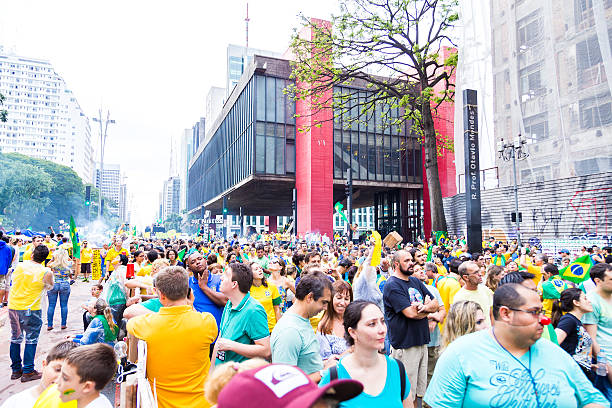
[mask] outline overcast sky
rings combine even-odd
[[[245,45],[245,28],[246,0],[211,1],[207,0],[144,1],[138,0],[119,1],[59,0],[0,0],[0,42],[7,50],[14,49],[18,55],[48,59],[76,96],[84,112],[90,117],[96,115],[101,104],[110,111],[117,124],[109,128],[105,162],[119,164],[126,175],[129,193],[133,194],[132,221],[142,226],[151,222],[157,212],[163,180],[169,176],[170,140],[192,126],[205,111],[205,95],[210,86],[225,86],[227,44]],[[328,19],[338,6],[335,0],[250,0],[249,5],[249,47],[285,52],[293,29],[299,26],[298,14]],[[92,143],[98,144],[99,134],[92,121]]]

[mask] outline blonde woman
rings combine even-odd
[[[52,259],[47,265],[53,273],[54,277],[54,287],[47,292],[48,299],[47,322],[47,330],[53,330],[54,311],[59,297],[60,303],[61,327],[62,331],[67,328],[68,301],[70,294],[70,281],[72,273],[72,262],[67,251],[62,248],[58,248],[54,253]]]
[[[461,336],[474,332],[486,329],[487,323],[482,308],[476,302],[463,300],[452,304],[447,315],[444,328],[442,346],[444,348]]]

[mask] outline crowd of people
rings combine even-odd
[[[74,400],[79,408],[112,406],[100,392],[113,377],[117,366],[112,346],[128,335],[147,342],[146,373],[159,407],[367,407],[371,406],[400,407],[610,407],[612,368],[605,355],[612,351],[612,249],[592,246],[572,255],[568,249],[550,257],[533,247],[487,238],[481,252],[471,252],[462,238],[413,242],[386,247],[376,233],[358,244],[342,239],[276,240],[216,239],[161,240],[116,236],[101,248],[101,278],[93,280],[91,264],[96,261],[86,242],[81,242],[80,259],[71,258],[70,244],[65,237],[36,237],[29,246],[18,246],[5,235],[0,242],[0,301],[6,293],[11,332],[11,379],[26,382],[40,379],[39,385],[7,399],[0,408],[54,406]],[[60,303],[61,330],[66,328],[71,283],[91,284],[91,300],[82,305],[83,334],[71,337],[51,349],[39,373],[33,364],[43,320],[41,299],[47,294],[47,330],[55,330],[54,317],[58,298]],[[565,268],[588,256],[587,275],[581,282],[564,274]]]

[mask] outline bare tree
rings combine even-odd
[[[407,123],[423,144],[433,230],[447,231],[438,171],[437,157],[441,147],[452,149],[452,140],[447,140],[434,128],[434,117],[437,110],[444,102],[453,102],[454,94],[453,74],[457,61],[457,53],[453,47],[443,59],[444,47],[455,46],[449,34],[458,18],[456,0],[340,0],[340,14],[332,18],[331,26],[320,20],[304,19],[304,26],[310,28],[312,35],[305,39],[297,31],[292,40],[294,57],[292,77],[297,82],[287,90],[297,99],[308,100],[314,112],[330,108],[350,119],[343,122],[350,125],[350,121],[367,121],[377,114],[384,126],[398,126]],[[388,107],[401,108],[400,118],[391,117]],[[359,110],[359,115],[354,114],[355,105]],[[343,92],[337,91],[342,86]]]

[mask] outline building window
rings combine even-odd
[[[580,123],[581,129],[588,129],[605,125],[608,125],[612,123],[612,103],[610,99],[610,92],[596,97],[584,99],[579,101]]]
[[[596,34],[583,41],[576,44],[577,81],[580,88],[584,89],[594,85],[602,83],[606,81],[606,75],[603,66],[603,61],[597,36]]]
[[[521,97],[521,101],[525,102],[533,97],[544,94],[546,89],[542,86],[540,72],[541,74],[541,63],[536,63],[519,71],[519,84]]]
[[[517,22],[517,27],[518,47],[522,49],[533,46],[542,40],[542,29],[541,22],[540,11],[539,9]]]
[[[551,176],[551,166],[545,166],[537,168],[529,169],[525,169],[521,171],[521,183],[544,182],[542,181],[550,180]]]
[[[540,142],[549,138],[549,130],[547,117],[547,113],[541,114],[526,118],[524,120],[525,135],[528,143],[533,143]]]

